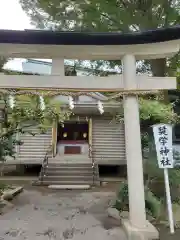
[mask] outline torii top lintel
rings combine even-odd
[[[1,56],[31,58],[53,58],[92,59],[111,60],[119,59],[126,54],[131,54],[135,55],[137,59],[141,59],[160,58],[172,56],[174,54],[179,50],[180,42],[180,25],[168,28],[145,31],[146,32],[122,33],[106,33],[84,32],[75,32],[71,31],[67,32],[61,32],[45,30],[26,30],[22,31],[12,30],[0,30],[0,52]]]

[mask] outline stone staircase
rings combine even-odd
[[[57,163],[56,159],[49,159],[48,164],[48,166],[45,166],[42,170],[39,180],[39,184],[44,185],[90,185],[90,186],[99,184],[98,170],[97,166],[92,167],[92,163],[88,162],[84,162],[84,163],[80,162],[74,163],[72,162],[68,163],[64,161],[58,161]]]

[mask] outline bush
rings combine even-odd
[[[158,168],[158,164],[156,156],[150,156],[152,157],[144,161],[144,167],[145,183],[146,185],[155,195],[157,197],[160,199],[165,198],[164,175],[163,169]],[[169,180],[170,184],[172,201],[177,202],[179,202],[180,184],[180,173],[179,169],[175,167],[176,168],[170,169],[169,170]]]
[[[121,183],[120,188],[117,193],[117,197],[114,204],[114,207],[120,211],[128,211],[129,209],[128,191],[128,185],[125,181],[124,183]]]
[[[149,188],[148,187],[145,191],[145,200],[146,210],[147,214],[155,218],[156,219],[158,219],[160,217],[161,213],[162,204],[160,199],[157,198]]]
[[[5,189],[7,189],[8,186],[6,184],[2,183],[0,183],[0,196],[2,194]]]
[[[153,153],[153,151],[150,151],[151,155],[149,159],[144,160],[144,165],[145,187],[145,200],[146,210],[147,214],[151,216],[157,220],[161,217],[161,210],[164,209],[165,205],[165,195],[164,176],[163,169],[159,169],[157,159],[156,157]],[[128,184],[126,180],[125,182],[121,183],[119,190],[118,190],[116,199],[114,205],[114,207],[120,211],[128,211],[129,209],[128,186]],[[171,193],[172,201],[179,204],[180,200],[179,196],[180,190],[179,186],[180,184],[180,172],[178,168],[174,168],[169,170],[169,180],[171,189]],[[175,152],[174,152],[176,160],[180,159],[179,158],[179,155]]]
[[[161,200],[156,197],[148,187],[145,191],[145,200],[146,210],[147,214],[157,219],[160,217],[161,207]],[[124,183],[122,183],[118,192],[117,193],[117,197],[113,206],[114,207],[121,212],[122,211],[127,211],[129,210],[129,206],[128,189],[128,185],[125,181]]]

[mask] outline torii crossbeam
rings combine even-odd
[[[112,92],[136,90],[139,91],[151,90],[170,89],[176,89],[176,78],[172,77],[152,77],[144,75],[142,76],[136,76],[134,80],[136,84],[136,87],[132,86],[126,87],[124,80],[123,75],[111,76],[107,77],[83,76],[60,76],[56,75],[48,76],[19,75],[1,75],[0,82],[0,88],[12,89],[30,89],[43,90],[47,90],[51,89],[52,90],[73,91],[80,92],[78,91],[89,92],[103,92],[107,91]]]
[[[1,56],[23,58],[52,58],[52,76],[0,76],[0,89],[35,89],[33,90],[43,89],[47,90],[78,91],[88,92],[97,91],[114,91],[135,92],[124,97],[124,116],[125,132],[126,154],[128,177],[130,218],[129,221],[124,221],[124,225],[128,235],[131,239],[138,234],[139,238],[143,236],[143,239],[158,239],[158,233],[146,219],[144,192],[143,169],[140,130],[139,113],[138,100],[136,94],[137,91],[144,91],[168,89],[176,89],[176,79],[169,77],[164,78],[158,77],[136,76],[136,60],[165,58],[171,57],[180,50],[180,26],[175,27],[144,32],[138,32],[129,34],[113,33],[91,33],[69,32],[41,31],[28,30],[24,31],[0,30],[0,52]],[[64,59],[98,60],[118,60],[122,59],[123,67],[123,74],[118,76],[102,77],[64,77]]]

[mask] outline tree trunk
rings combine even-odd
[[[162,59],[156,59],[150,60],[151,69],[153,74],[153,76],[160,77],[165,77],[166,75],[166,59],[164,58]],[[164,90],[163,93],[163,102],[165,103],[169,103],[169,101],[168,90]]]

